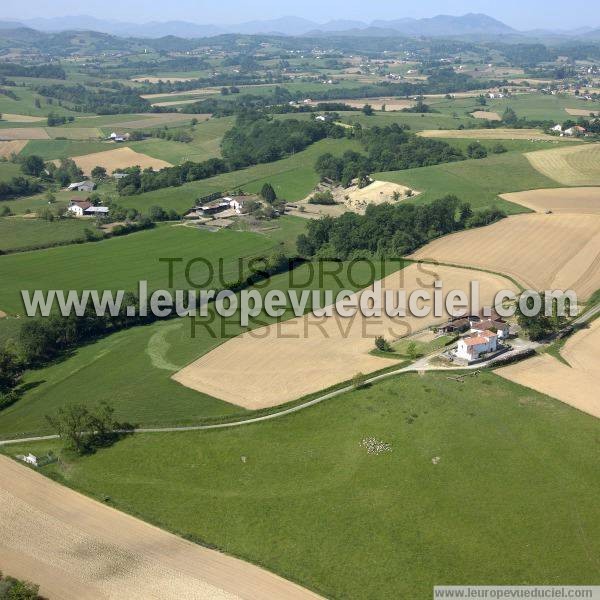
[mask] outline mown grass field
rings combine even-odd
[[[511,107],[519,117],[536,120],[551,120],[561,123],[572,117],[565,110],[565,108],[573,108],[595,106],[591,104],[582,102],[571,96],[555,95],[548,95],[531,93],[529,94],[518,94],[509,98],[495,99],[486,99],[486,106],[481,106],[475,98],[464,98],[448,99],[442,98],[430,99],[426,101],[432,108],[446,114],[451,114],[455,113],[460,116],[466,116],[477,110],[485,110],[498,113],[501,117],[506,108]],[[474,123],[480,120],[470,118]]]
[[[373,176],[377,179],[395,182],[423,192],[414,199],[415,203],[425,203],[449,194],[455,194],[462,200],[470,203],[473,208],[480,208],[494,205],[500,207],[510,215],[529,211],[523,207],[498,198],[498,194],[513,191],[520,191],[532,189],[560,187],[557,183],[537,172],[522,153],[516,152],[508,152],[503,154],[489,156],[484,159],[462,161],[400,171],[378,173]]]
[[[4,95],[0,95],[0,113],[20,114],[46,117],[51,111],[57,115],[74,116],[78,116],[82,113],[76,113],[63,106],[62,107],[55,103],[50,106],[44,98],[28,88],[23,87],[19,87],[14,89],[18,99],[16,100]],[[35,106],[35,99],[40,100],[40,109]],[[10,126],[9,123],[2,121],[0,127],[5,126]]]
[[[76,459],[63,454],[62,461],[41,470],[66,484],[160,526],[251,561],[334,598],[429,600],[435,584],[599,584],[597,557],[600,547],[600,510],[597,500],[600,473],[597,468],[599,421],[554,400],[485,372],[459,383],[448,379],[445,374],[405,375],[330,400],[296,414],[273,421],[221,431],[135,435],[91,456]],[[360,442],[369,436],[390,444],[391,452],[369,454]],[[31,451],[41,454],[57,442],[7,447],[11,454]]]
[[[386,112],[377,111],[373,116],[367,116],[359,111],[354,112],[342,112],[342,122],[349,124],[359,123],[363,127],[372,127],[376,126],[383,127],[394,123],[408,125],[411,131],[419,131],[429,129],[458,129],[459,125],[467,125],[475,120],[471,117],[440,113],[429,113],[421,114],[400,112],[402,111]]]
[[[3,284],[0,294],[0,306],[5,312],[23,313],[19,289],[73,289],[78,290],[87,289],[136,290],[140,279],[147,280],[149,289],[169,289],[167,264],[158,260],[170,256],[180,258],[184,261],[199,257],[215,263],[222,258],[226,267],[224,275],[228,281],[237,281],[237,259],[261,255],[274,246],[266,236],[242,232],[221,231],[213,233],[188,227],[165,224],[152,229],[106,240],[76,246],[64,246],[0,257],[0,278]],[[208,272],[207,265],[199,264],[189,272],[192,279],[205,279]],[[185,283],[184,266],[175,270],[174,287],[190,288]]]
[[[0,252],[14,251],[39,245],[66,242],[83,239],[85,228],[96,230],[94,223],[86,220],[68,219],[50,222],[42,219],[29,219],[16,216],[0,218]]]
[[[217,418],[246,414],[246,410],[182,386],[170,379],[172,374],[225,341],[245,331],[240,325],[238,313],[228,319],[219,317],[210,307],[209,315],[192,323],[191,318],[177,318],[119,332],[80,348],[64,360],[40,369],[27,372],[23,379],[22,395],[16,403],[0,412],[0,437],[51,432],[44,415],[74,400],[92,406],[101,401],[107,401],[115,407],[118,419],[147,426],[193,424]],[[389,273],[400,268],[398,261],[384,266],[376,265],[373,273],[365,263],[355,264],[349,272],[347,268],[338,273],[339,282],[332,273],[338,270],[338,263],[325,264],[321,280],[316,266],[304,265],[289,274],[277,275],[260,286],[263,294],[272,289],[331,289],[334,294],[341,289],[355,289],[365,287],[373,280],[381,277],[383,268]],[[223,236],[219,242],[219,234],[206,234],[214,236],[208,252],[197,254],[215,261],[215,277],[201,289],[224,287],[218,280],[217,259],[225,259],[225,272],[237,270],[236,259],[240,252],[232,241],[235,236],[261,237],[257,235],[231,232],[231,236]],[[275,320],[264,315],[249,324],[251,328],[259,327]],[[208,274],[192,271],[191,275],[198,281]],[[102,287],[91,277],[89,285],[94,289]],[[175,278],[180,281],[183,269],[175,268]],[[289,309],[280,319],[285,320],[293,316]],[[62,282],[55,282],[53,288],[62,288]],[[115,288],[114,278],[109,281],[109,288]],[[152,262],[147,260],[148,269],[152,269]],[[164,264],[161,273],[167,273]],[[309,301],[307,311],[313,305]],[[8,325],[5,337],[9,337]]]
[[[41,157],[45,160],[52,160],[64,158],[103,151],[107,150],[112,148],[106,142],[100,141],[90,141],[59,139],[54,139],[50,140],[30,140],[20,154],[23,156],[37,155]]]
[[[213,119],[198,123],[192,131],[188,126],[184,130],[193,136],[193,141],[188,143],[152,138],[137,142],[131,142],[126,144],[136,151],[164,160],[173,164],[177,164],[187,161],[201,162],[207,159],[220,156],[220,142],[225,132],[232,127],[235,121],[234,117],[223,117],[225,118]],[[178,129],[175,124],[172,129]]]

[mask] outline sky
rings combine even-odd
[[[23,19],[41,17],[59,17],[69,15],[89,15],[99,18],[140,23],[154,21],[182,20],[206,24],[230,24],[253,20],[271,19],[290,15],[303,17],[321,23],[334,19],[353,19],[369,22],[375,19],[393,19],[406,17],[421,18],[444,14],[459,15],[469,12],[485,13],[517,29],[551,28],[556,29],[568,29],[582,27],[600,27],[600,14],[592,8],[593,2],[589,0],[502,0],[451,0],[421,0],[417,2],[405,0],[372,0],[368,2],[352,0],[304,0],[300,2],[287,2],[283,0],[223,0],[219,2],[200,0],[171,0],[165,3],[154,0],[55,0],[29,0],[24,4],[2,1],[5,6],[0,6],[0,19]]]

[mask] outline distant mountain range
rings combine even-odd
[[[370,23],[351,20],[335,20],[320,24],[304,18],[288,16],[270,20],[258,20],[232,25],[200,24],[184,21],[151,22],[140,24],[100,19],[86,15],[55,18],[39,18],[16,21],[0,21],[0,29],[10,29],[25,27],[44,32],[55,32],[79,30],[95,31],[123,37],[152,38],[175,36],[182,38],[208,37],[230,33],[245,34],[275,34],[287,36],[310,36],[319,37],[327,35],[384,36],[431,37],[520,35],[539,36],[546,35],[600,39],[600,29],[582,28],[571,31],[557,31],[537,30],[529,32],[519,31],[487,15],[470,13],[461,16],[439,15],[431,18],[413,19],[376,20]]]

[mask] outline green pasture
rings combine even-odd
[[[0,294],[0,306],[5,312],[23,313],[19,290],[24,289],[73,289],[78,290],[87,289],[136,290],[138,281],[142,279],[148,281],[149,290],[175,287],[186,288],[183,268],[179,268],[173,286],[168,286],[167,265],[158,260],[167,257],[174,257],[186,260],[200,257],[215,263],[222,258],[227,266],[225,273],[227,281],[237,281],[237,259],[260,255],[272,248],[273,244],[267,237],[243,232],[222,231],[215,233],[178,225],[164,224],[153,229],[82,245],[57,247],[31,252],[0,256],[0,278],[3,284]],[[194,278],[206,277],[207,267],[200,264],[190,272]]]
[[[545,396],[485,372],[457,383],[441,373],[399,375],[362,390],[354,391],[292,415],[260,424],[216,431],[137,434],[91,456],[76,458],[62,452],[61,462],[41,468],[42,472],[73,488],[187,538],[248,560],[321,593],[324,597],[362,600],[431,599],[434,584],[554,585],[600,584],[596,558],[600,549],[600,509],[597,499],[600,476],[597,466],[599,421]],[[58,442],[7,446],[8,453],[60,451]],[[121,401],[122,391],[109,372],[87,380],[94,389],[104,383]],[[371,455],[361,443],[368,437],[390,444],[390,451]],[[88,386],[81,386],[75,398],[85,400]],[[140,392],[139,405],[147,406],[150,400]],[[158,402],[170,404],[167,393]],[[130,368],[122,365],[123,377]]]
[[[85,228],[95,230],[95,222],[82,219],[63,219],[50,222],[42,219],[26,218],[16,216],[0,218],[0,252],[15,251],[39,245],[50,245],[56,243],[70,242],[83,239]]]
[[[559,187],[557,183],[545,177],[534,169],[523,155],[518,152],[508,152],[504,154],[490,155],[484,159],[462,161],[412,169],[374,174],[375,179],[396,182],[422,192],[413,202],[421,203],[428,202],[449,194],[454,194],[462,200],[470,203],[474,209],[496,205],[510,214],[530,212],[525,208],[498,198],[498,194],[541,188],[550,188]]]
[[[118,332],[76,350],[66,359],[41,369],[29,371],[24,375],[18,402],[0,412],[0,436],[15,436],[26,433],[46,433],[50,431],[45,415],[74,400],[91,405],[104,400],[115,406],[117,418],[146,426],[191,424],[245,414],[246,410],[182,386],[170,379],[172,374],[218,345],[246,330],[239,325],[239,314],[227,319],[217,315],[211,305],[208,317],[177,318]],[[382,265],[376,264],[373,272],[364,262],[340,269],[337,263],[302,265],[291,273],[281,274],[260,285],[263,294],[272,289],[328,289],[336,293],[340,290],[363,288],[376,279],[401,267],[399,261]],[[206,268],[191,268],[190,275],[202,290],[223,287],[238,276],[237,257],[248,255],[253,242],[255,251],[263,249],[270,241],[268,236],[238,232],[221,232],[217,234],[205,233],[203,248],[185,258],[200,256],[214,263],[214,275],[208,282]],[[109,267],[94,268],[102,259],[102,254],[90,265],[88,274],[79,274],[79,281],[74,285],[95,289],[128,287],[133,277],[150,277],[153,271],[160,271],[153,281],[168,287],[161,275],[168,273],[166,264],[157,266],[149,249],[146,262],[132,261],[146,267],[143,272],[130,273],[127,281],[115,274],[112,278],[105,278]],[[23,278],[22,283],[13,280],[12,286],[38,288],[68,289],[70,277],[54,270],[55,277],[51,284],[32,277]],[[184,279],[184,267],[182,263],[174,267],[174,280],[181,290],[191,286]],[[251,329],[273,322],[273,318],[263,315],[249,324]],[[78,246],[84,251],[113,241]],[[171,247],[163,256],[183,256]],[[279,320],[286,320],[294,315],[289,309]],[[113,272],[118,271],[118,261],[111,264]],[[0,274],[4,259],[14,257],[0,257]],[[15,272],[15,265],[11,265],[11,273]],[[123,256],[128,255],[121,246]]]

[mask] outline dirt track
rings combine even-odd
[[[358,372],[369,373],[398,364],[398,360],[376,356],[369,353],[374,347],[374,337],[382,334],[389,340],[404,336],[445,320],[445,316],[436,318],[432,315],[421,318],[413,316],[392,319],[387,316],[368,318],[357,312],[354,318],[337,316],[318,318],[313,313],[246,333],[226,342],[173,375],[173,379],[186,386],[248,409],[257,409],[279,405],[350,379]],[[516,289],[508,280],[492,274],[449,267],[411,265],[404,269],[385,278],[382,288],[392,290],[405,289],[409,292],[418,289],[425,289],[431,292],[435,279],[441,279],[446,291],[461,290],[469,295],[469,282],[477,279],[481,284],[481,304],[490,304],[494,293],[502,289]]]
[[[317,595],[264,570],[239,560],[194,544],[88,498],[54,482],[4,456],[0,456],[0,569],[6,573],[39,583],[43,594],[54,600],[165,600],[196,599],[200,600],[273,599],[319,599]]]

